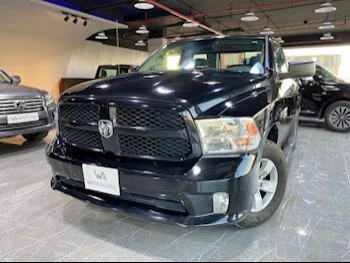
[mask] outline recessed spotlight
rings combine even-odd
[[[319,28],[321,30],[323,30],[334,29],[335,27],[332,23],[327,21],[328,22],[324,22]]]
[[[198,27],[198,24],[191,21],[186,21],[183,25],[183,27],[191,28]]]
[[[95,38],[99,40],[107,40],[108,38],[105,33],[106,32],[100,32]]]
[[[154,5],[147,2],[148,1],[143,0],[139,0],[138,3],[137,3],[133,6],[138,9],[145,10],[149,10],[154,8]]]
[[[337,10],[336,6],[335,8],[331,3],[326,2],[326,3],[321,4],[320,8],[316,9],[315,12],[318,13],[328,13],[333,12]]]
[[[273,35],[274,34],[274,30],[273,32],[272,29],[268,27],[265,27],[261,33],[259,34],[264,35]]]
[[[245,16],[241,18],[242,21],[247,22],[253,22],[259,20],[259,18],[252,12],[247,12]]]
[[[137,34],[148,34],[150,32],[147,28],[146,26],[139,26],[141,27],[137,30],[136,31]]]
[[[140,40],[136,42],[135,45],[136,46],[142,47],[146,46],[146,43],[142,40]]]
[[[323,35],[324,36],[319,39],[324,40],[333,40],[334,39],[334,35],[333,37],[331,33],[326,33]]]

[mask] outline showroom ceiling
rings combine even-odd
[[[264,27],[268,26],[274,31],[276,35],[285,37],[318,34],[317,39],[325,32],[318,29],[321,24],[327,20],[334,24],[335,28],[330,31],[341,37],[340,32],[350,31],[350,6],[350,0],[337,0],[329,1],[337,10],[328,14],[318,14],[314,11],[325,1],[321,0],[219,0],[158,0],[157,2],[171,9],[196,20],[216,31],[226,34],[259,34]],[[168,13],[157,6],[147,11],[136,9],[133,5],[138,1],[122,0],[45,0],[50,2],[114,21],[117,20],[129,26],[128,30],[122,30],[120,36],[126,41],[133,43],[138,40],[159,37],[165,37],[171,39],[177,37],[188,37],[209,36],[214,34],[200,27],[188,28],[183,27],[184,20]],[[244,22],[240,19],[250,10],[260,19],[254,22]],[[146,25],[150,33],[143,35],[138,35],[135,31],[142,25]],[[115,42],[115,30],[111,29],[105,32],[110,39],[106,42]],[[91,40],[96,38],[92,35]]]

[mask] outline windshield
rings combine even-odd
[[[321,76],[323,81],[328,82],[337,82],[338,80],[338,78],[335,74],[328,70],[322,67],[318,67],[317,66],[316,75]]]
[[[255,74],[264,74],[264,41],[260,39],[255,40],[249,39],[211,39],[207,40],[182,42],[178,42],[166,45],[154,54],[139,68],[138,72],[155,72],[178,71],[187,71],[207,69],[223,70],[233,72]]]
[[[5,74],[7,73],[4,73],[4,72],[0,70],[0,83],[11,83],[11,79]]]

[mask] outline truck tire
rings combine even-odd
[[[349,132],[350,130],[350,102],[346,101],[339,101],[330,105],[327,109],[325,114],[325,118],[326,124],[329,129],[333,131],[340,132]]]
[[[48,131],[46,132],[42,132],[38,133],[28,134],[22,135],[26,140],[30,142],[39,141],[43,140],[47,136],[49,132]]]
[[[282,150],[273,141],[267,141],[264,149],[259,171],[259,175],[257,179],[257,190],[254,196],[254,205],[249,215],[242,221],[236,225],[242,228],[250,228],[258,226],[268,221],[278,208],[282,201],[286,189],[288,177],[286,159]]]

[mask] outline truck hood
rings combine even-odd
[[[264,81],[267,77],[259,75],[243,74],[223,71],[209,70],[195,72],[147,73],[139,73],[131,74],[115,78],[93,81],[78,85],[70,89],[62,95],[63,97],[72,96],[81,96],[87,98],[96,98],[100,97],[120,99],[151,101],[166,103],[173,103],[182,105],[189,109],[193,107],[197,115],[210,109],[226,101],[232,101],[232,99],[241,100],[251,95],[252,90],[256,90],[256,84]]]
[[[17,85],[10,83],[0,83],[0,98],[1,100],[6,99],[25,98],[35,97],[39,96],[43,96],[42,92],[39,90],[34,88],[18,85]]]

